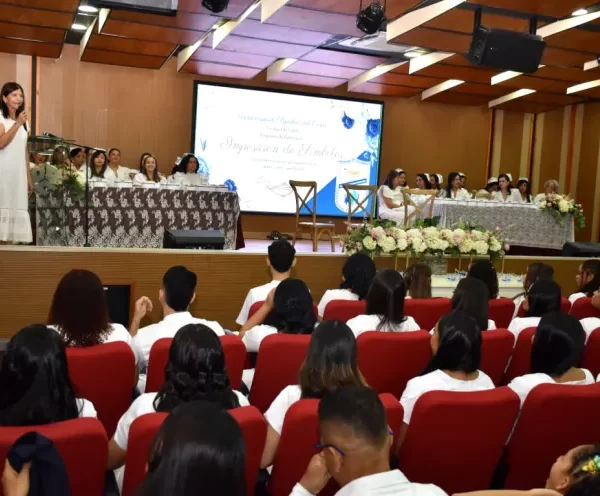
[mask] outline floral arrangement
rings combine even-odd
[[[583,213],[583,209],[581,204],[576,204],[574,199],[570,198],[571,197],[557,194],[549,194],[541,201],[539,203],[540,208],[548,212],[555,217],[558,222],[562,224],[564,215],[572,214],[574,218],[576,226],[581,229],[585,227],[585,217]]]
[[[501,229],[499,228],[494,232],[481,229],[476,229],[469,226],[460,226],[455,229],[440,228],[434,225],[426,227],[418,226],[408,228],[398,227],[393,221],[383,220],[376,220],[371,224],[365,224],[358,226],[349,226],[346,233],[342,238],[344,252],[350,255],[360,252],[365,253],[372,257],[383,254],[396,255],[411,255],[421,258],[427,256],[488,256],[493,260],[504,256],[503,244],[500,239]]]
[[[57,166],[49,164],[45,164],[41,166],[34,168],[31,173],[35,191],[42,194],[48,191],[62,190],[66,195],[71,197],[76,200],[83,200],[85,192],[85,178],[67,166]]]

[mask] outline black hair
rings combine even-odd
[[[393,190],[394,189],[393,182],[395,178],[399,176],[403,173],[405,174],[405,172],[404,171],[400,172],[396,170],[391,170],[388,174],[384,182],[384,185],[388,186],[389,188]]]
[[[268,258],[271,266],[277,273],[287,273],[291,268],[295,259],[296,251],[290,242],[284,239],[273,241],[268,248]]]
[[[423,263],[416,263],[409,266],[403,275],[405,286],[410,297],[414,299],[427,299],[432,298],[432,292],[431,283],[432,271],[430,265]]]
[[[44,325],[39,324],[25,327],[12,337],[8,343],[0,368],[0,426],[28,426],[49,424],[77,418],[79,413],[74,387],[70,379],[64,342],[58,333]]]
[[[595,292],[600,289],[600,260],[596,259],[590,259],[583,262],[582,267],[582,273],[588,273],[593,275],[593,279],[586,284],[582,287],[580,289],[581,292],[586,294],[587,297],[592,297]]]
[[[175,174],[176,172],[187,173],[187,166],[190,159],[194,158],[196,161],[196,168],[194,173],[197,173],[199,169],[199,161],[195,155],[191,153],[187,153],[182,156],[180,161],[178,165],[173,168],[172,173]]]
[[[355,437],[378,449],[387,449],[387,444],[389,437],[388,426],[385,408],[376,391],[368,387],[354,386],[343,386],[325,394],[319,403],[318,412],[321,429],[327,424],[340,424],[350,427]]]
[[[488,290],[488,299],[496,299],[499,295],[499,286],[497,272],[493,264],[488,259],[479,259],[481,260],[476,260],[470,265],[467,277],[475,278],[481,280],[486,286]]]
[[[136,494],[140,496],[195,496],[199,494],[230,496],[246,496],[245,469],[245,445],[241,428],[231,415],[214,405],[203,401],[193,401],[179,406],[166,418],[156,436],[150,449],[147,474]]]
[[[25,102],[25,93],[21,85],[15,82],[8,82],[3,85],[1,92],[2,97],[6,97],[15,91],[20,90],[23,95],[23,101],[21,105],[17,110],[15,117],[19,115],[24,111],[26,103]],[[5,103],[3,98],[0,98],[0,107],[2,114],[4,118],[10,118],[8,106]]]
[[[363,300],[366,296],[376,273],[376,267],[374,262],[371,257],[363,253],[357,253],[350,256],[346,261],[342,269],[344,280],[339,288],[349,290],[358,296],[359,300]]]
[[[336,320],[330,320],[319,324],[312,334],[306,356],[299,373],[299,382],[302,398],[321,398],[326,392],[342,386],[351,385],[361,386],[366,385],[357,365],[357,350],[356,339],[351,329],[343,322]]]
[[[517,190],[518,188],[520,193],[520,186],[523,184],[527,184],[525,203],[531,203],[531,188],[529,180],[525,179],[520,179],[517,183]]]
[[[481,280],[472,277],[468,277],[459,281],[453,294],[451,302],[452,310],[460,311],[465,313],[475,319],[481,330],[488,330],[489,308],[489,299],[487,286]]]
[[[231,386],[226,367],[224,353],[220,339],[213,330],[202,324],[188,324],[177,331],[170,347],[169,354],[169,360],[165,368],[165,382],[153,402],[154,407],[157,412],[170,412],[180,404],[196,400],[205,400],[217,404],[226,409],[239,407],[239,401]]]
[[[183,266],[173,266],[165,274],[163,278],[164,299],[167,305],[176,312],[182,312],[187,310],[192,301],[197,283],[197,275]]]
[[[374,278],[366,298],[366,314],[382,316],[376,330],[380,330],[386,327],[397,328],[407,319],[404,313],[404,302],[406,294],[406,288],[404,280],[400,273],[391,269],[385,269],[378,272]]]
[[[69,153],[68,149],[64,146],[57,146],[53,151],[52,155],[49,162],[52,165],[63,165],[68,157]],[[63,160],[60,162],[58,161],[59,157]]]
[[[452,198],[452,189],[454,180],[458,177],[460,177],[458,173],[456,172],[452,172],[448,175],[448,179],[446,187],[446,188],[443,189],[446,191],[446,197],[448,198]]]
[[[531,351],[531,373],[543,373],[553,377],[559,377],[566,373],[571,367],[576,367],[582,357],[585,346],[586,334],[578,319],[570,315],[558,312],[553,312],[542,317],[535,333]]]
[[[263,323],[267,325],[277,328],[279,332],[294,334],[312,334],[317,320],[314,312],[312,296],[305,283],[299,279],[290,278],[280,282],[275,290],[273,302],[273,310],[268,314]]]
[[[118,151],[120,155],[121,153],[120,149],[116,148],[112,148],[108,150],[107,157],[108,159],[113,151]]]
[[[537,280],[553,280],[554,274],[554,269],[552,265],[540,262],[535,262],[528,265],[526,274],[523,281],[523,287],[525,291],[518,294],[512,299],[516,300],[518,298],[526,296],[529,289]]]
[[[582,446],[573,456],[573,464],[569,472],[572,484],[566,491],[564,496],[597,496],[600,492],[600,472],[596,464],[598,456],[600,458],[600,444]]]
[[[79,153],[84,152],[83,148],[77,147],[75,148],[74,148],[70,151],[69,156],[72,159],[76,157]]]
[[[91,177],[99,177],[104,178],[104,175],[108,167],[108,158],[105,152],[101,150],[96,150],[91,157],[89,166],[90,168]],[[96,170],[95,160],[100,155],[104,155],[104,164],[99,174]]]
[[[426,190],[430,190],[431,188],[431,183],[427,174],[421,173],[416,175],[419,177],[423,179],[425,183],[425,188]]]
[[[508,181],[507,194],[510,195],[512,190],[512,185],[510,177],[506,174],[500,174],[498,177],[498,179],[499,183],[501,178],[505,178]]]
[[[525,317],[542,317],[546,314],[554,312],[559,312],[561,309],[561,289],[559,285],[553,281],[549,280],[539,280],[533,284],[528,292],[527,298],[529,307]]]
[[[426,367],[424,374],[439,370],[445,370],[468,373],[473,373],[479,369],[481,358],[481,329],[474,318],[464,312],[454,311],[440,319],[437,325],[439,344],[438,350]]]
[[[440,182],[437,174],[429,174],[429,178],[434,177],[436,178],[436,185],[434,188],[432,184],[430,188],[440,190],[441,188],[441,184],[440,186],[441,180]],[[431,180],[430,178],[430,182],[431,184]]]

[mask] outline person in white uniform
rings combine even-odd
[[[432,298],[432,271],[430,265],[423,263],[414,263],[409,266],[403,275],[407,292],[406,299],[428,299]]]
[[[85,182],[87,180],[86,173],[86,166],[85,162],[86,158],[85,151],[81,147],[77,147],[72,149],[69,153],[70,161],[70,168],[71,172],[75,174],[81,182]]]
[[[585,348],[586,335],[580,322],[571,315],[556,312],[545,315],[540,321],[534,336],[531,352],[531,366],[529,374],[513,379],[508,386],[517,393],[523,405],[530,391],[541,384],[588,385],[596,382],[590,370],[578,368]]]
[[[471,199],[471,195],[467,190],[462,187],[462,181],[458,172],[451,172],[448,177],[448,183],[445,189],[441,191],[440,197],[442,198],[458,200],[467,200]]]
[[[108,166],[108,160],[105,152],[101,150],[96,150],[92,155],[90,161],[89,179],[90,183],[94,183],[98,182],[102,183],[111,184],[116,181],[116,177],[112,170]]]
[[[379,210],[379,218],[386,220],[393,220],[399,225],[404,224],[405,214],[404,200],[402,190],[406,182],[406,174],[401,170],[391,170],[384,183],[378,190]],[[409,215],[415,208],[409,205],[408,211]]]
[[[27,156],[27,115],[25,111],[25,101],[23,89],[18,83],[10,82],[4,84],[1,91],[0,112],[0,244],[32,243],[32,233],[28,201],[28,193],[32,192],[33,188]]]
[[[158,165],[157,160],[152,154],[147,154],[144,158],[139,172],[134,176],[133,180],[134,184],[139,184],[143,185],[148,183],[153,184],[166,183],[167,181],[165,177],[158,171]]]
[[[486,286],[482,281],[472,277],[468,277],[460,280],[455,289],[451,301],[452,310],[463,312],[475,319],[481,330],[496,330],[496,324],[493,320],[489,319],[489,303],[488,290]]]
[[[527,203],[533,203],[533,198],[531,192],[531,188],[529,179],[525,177],[519,177],[517,184],[517,188],[520,192],[522,202]]]
[[[494,177],[490,177],[487,182],[486,187],[479,190],[476,195],[477,198],[492,199],[494,194],[498,189],[498,178]]]
[[[0,426],[35,426],[52,424],[81,417],[97,417],[94,405],[86,399],[77,398],[68,370],[65,345],[61,337],[53,330],[39,324],[26,327],[15,334],[9,341],[0,366]]]
[[[350,256],[346,261],[342,269],[342,281],[340,289],[330,289],[325,292],[318,305],[318,313],[320,318],[323,318],[328,303],[341,300],[352,301],[364,300],[376,273],[376,267],[374,262],[368,255],[361,253],[357,253]]]
[[[121,165],[121,153],[119,149],[115,148],[111,148],[108,153],[108,166],[115,176],[117,181],[132,182],[132,177],[136,171],[128,168]]]
[[[270,292],[279,285],[280,282],[290,277],[290,273],[296,262],[295,258],[296,250],[288,240],[275,240],[268,248],[268,254],[266,263],[271,275],[271,282],[250,289],[244,301],[238,317],[236,319],[236,323],[242,326],[247,322],[250,309],[254,303],[266,300]]]
[[[227,373],[224,353],[220,339],[211,329],[202,324],[193,323],[183,326],[173,339],[169,353],[169,360],[165,368],[165,381],[159,392],[141,394],[119,420],[115,433],[109,444],[107,470],[115,470],[124,465],[127,449],[129,432],[133,422],[142,415],[157,412],[170,412],[183,403],[202,400],[213,403],[226,410],[249,405],[248,399],[239,392],[232,389]],[[116,479],[120,479],[120,471]]]
[[[498,275],[496,269],[489,259],[480,259],[474,261],[469,265],[468,270],[467,277],[481,280],[486,286],[488,290],[488,295],[489,299],[495,299],[499,298],[499,286]]]
[[[393,442],[393,436],[389,429],[385,408],[376,392],[368,387],[344,386],[324,395],[319,405],[319,419],[321,439],[320,452],[312,458],[304,475],[294,487],[290,496],[312,496],[318,494],[326,486],[330,479],[335,480],[341,487],[335,496],[403,495],[420,496],[446,496],[445,492],[435,485],[411,483],[400,470],[391,470],[389,452]]]
[[[535,262],[528,265],[526,273],[523,282],[523,286],[524,292],[520,293],[513,298],[515,305],[515,310],[513,315],[513,319],[517,317],[521,306],[525,300],[528,292],[532,285],[538,280],[546,279],[547,280],[553,280],[554,274],[554,269],[551,265],[540,262]]]
[[[168,179],[169,183],[176,184],[183,186],[197,186],[202,184],[202,179],[198,174],[199,166],[199,162],[196,156],[191,153],[186,153],[180,158],[178,158],[172,171],[172,175]]]
[[[572,304],[580,298],[588,297],[592,297],[596,292],[600,290],[600,259],[591,259],[585,261],[579,266],[577,275],[576,276],[577,292],[569,296],[569,300]]]
[[[146,376],[145,370],[147,366],[151,348],[157,340],[164,338],[173,338],[182,327],[190,323],[202,324],[213,330],[216,335],[221,336],[226,333],[218,322],[196,318],[191,315],[189,308],[195,299],[195,291],[197,280],[196,274],[183,266],[176,266],[170,268],[164,275],[161,288],[159,292],[159,300],[162,311],[163,321],[139,329],[141,321],[153,308],[152,301],[146,296],[141,297],[135,304],[135,311],[130,328],[130,332],[133,337],[133,345],[139,355],[139,361],[140,375],[138,385],[138,389],[142,394],[145,390]]]
[[[560,194],[560,187],[559,182],[553,179],[549,179],[544,184],[544,192],[540,193],[535,197],[534,201],[537,203],[542,203],[546,201],[547,196],[551,195]]]
[[[400,273],[391,269],[386,269],[376,273],[366,297],[366,313],[350,319],[347,323],[357,338],[363,332],[373,331],[392,332],[401,332],[416,331],[422,329],[412,317],[404,315],[404,302],[406,294],[406,288],[404,280]]]
[[[515,336],[515,342],[521,332],[528,328],[537,327],[541,319],[544,315],[561,311],[561,290],[557,283],[551,280],[543,279],[538,279],[531,287],[523,304],[523,308],[525,312],[525,317],[518,317],[512,320],[508,328]]]
[[[511,181],[511,177],[507,174],[502,174],[498,176],[499,184],[499,190],[493,194],[493,199],[500,202],[507,203],[522,203],[521,193],[518,189],[512,186]]]

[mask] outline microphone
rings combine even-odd
[[[16,117],[17,117],[25,110],[23,109],[19,109],[17,112]],[[26,121],[23,125],[24,128],[27,133],[28,131],[28,129]]]

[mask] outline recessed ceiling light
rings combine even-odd
[[[422,56],[423,54],[422,52],[414,51],[409,51],[404,53],[404,56],[408,58],[414,58]]]
[[[588,14],[588,10],[584,9],[578,9],[572,13],[572,16],[580,16]]]
[[[98,8],[95,7],[90,5],[81,5],[77,8],[80,12],[89,13],[96,13],[98,12]]]
[[[73,25],[72,23],[71,29],[77,31],[85,31],[87,30],[87,26],[83,25],[85,24],[74,23]]]

